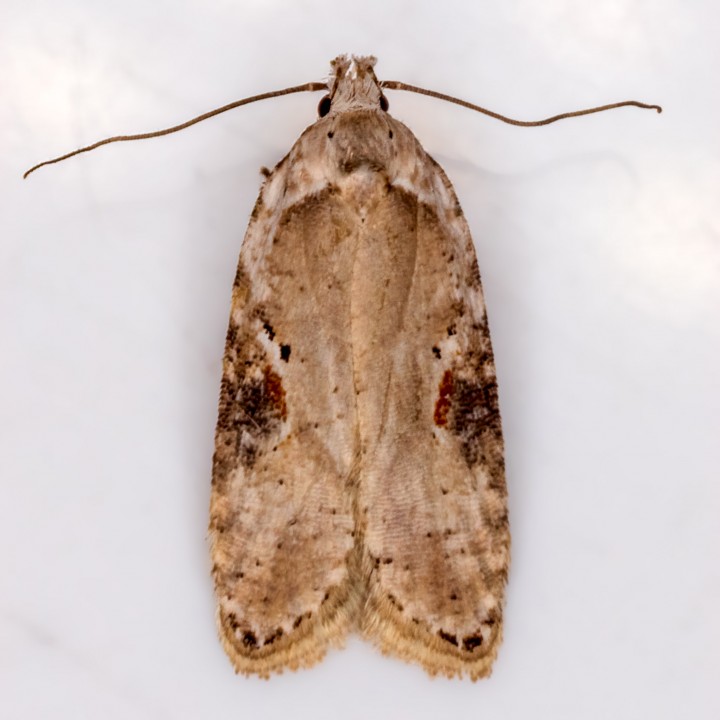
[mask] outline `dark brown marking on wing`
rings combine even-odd
[[[267,442],[271,436],[278,433],[288,414],[286,395],[281,376],[267,363],[261,372],[258,367],[263,358],[262,353],[250,352],[252,359],[246,358],[250,346],[246,345],[242,354],[227,353],[232,359],[232,366],[226,371],[221,384],[213,478],[213,483],[222,483],[227,477],[228,473],[240,463],[248,467],[253,467],[260,445]],[[232,323],[228,332],[228,347],[232,349],[237,341],[236,332]]]
[[[483,447],[482,436],[487,435],[500,439],[501,435],[497,385],[495,378],[480,377],[468,379],[460,378],[455,379],[452,401],[452,420],[449,428],[462,440],[462,452],[468,464],[472,466],[483,460]]]
[[[493,356],[489,344],[487,325],[483,322],[475,325],[474,329],[485,336],[476,348],[468,352],[463,365],[445,371],[439,385],[439,390],[434,413],[434,423],[454,434],[460,440],[460,448],[465,460],[470,467],[485,463],[493,476],[502,479],[504,466],[502,435],[497,383],[494,368]]]
[[[481,645],[483,641],[482,635],[479,632],[478,634],[470,635],[463,638],[463,646],[466,651],[471,652],[477,647]]]
[[[457,647],[458,645],[458,640],[456,635],[448,633],[441,629],[437,633],[440,638],[453,645]]]

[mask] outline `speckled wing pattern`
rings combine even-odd
[[[308,128],[264,182],[243,244],[234,286],[224,362],[214,461],[210,529],[221,642],[238,672],[262,674],[311,665],[355,628],[386,652],[420,664],[431,674],[488,676],[502,635],[502,610],[510,547],[497,385],[480,279],[471,237],[450,182],[408,129],[381,109],[381,91],[373,71],[374,59],[341,57],[333,61],[329,112]]]

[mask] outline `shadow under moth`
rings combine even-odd
[[[631,101],[531,122],[515,121],[444,95],[375,77],[375,58],[339,56],[333,62],[330,80],[245,99],[161,132],[110,138],[30,169],[112,142],[166,134],[247,102],[302,90],[326,90],[315,121],[265,179],[243,243],[234,284],[224,357],[212,477],[210,537],[220,639],[237,672],[262,675],[312,665],[354,629],[388,654],[421,664],[430,674],[488,676],[502,638],[504,595],[511,553],[498,392],[487,316],[472,237],[449,179],[406,126],[389,115],[384,88],[412,90],[461,104],[517,125],[534,125],[624,105],[659,108]]]

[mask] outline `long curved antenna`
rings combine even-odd
[[[535,127],[549,124],[563,119],[596,113],[621,107],[632,106],[644,109],[655,109],[659,114],[663,109],[657,105],[651,105],[635,101],[624,101],[582,110],[564,113],[536,121],[522,121],[513,119],[466,101],[438,92],[410,85],[397,81],[380,81],[381,88],[409,91],[443,100],[471,109],[512,125],[524,127]]]
[[[53,159],[42,162],[32,167],[24,173],[23,178],[27,178],[30,174],[41,167],[62,161],[79,154],[90,151],[110,143],[153,138],[177,132],[200,122],[235,108],[257,101],[294,93],[309,91],[327,90],[327,83],[311,82],[305,84],[284,89],[260,94],[239,100],[202,114],[192,119],[178,125],[157,131],[133,135],[124,135],[110,137]]]
[[[235,108],[258,101],[293,93],[326,90],[327,84],[320,82],[312,82],[292,87],[281,90],[264,93],[239,100],[202,114],[181,124],[161,130],[140,134],[109,137],[61,156],[42,162],[32,167],[24,173],[23,178],[27,178],[32,173],[41,167],[57,163],[79,154],[90,151],[110,143],[154,138],[173,133]],[[456,104],[492,117],[508,124],[524,127],[533,127],[545,125],[568,118],[581,116],[627,106],[632,106],[644,109],[654,109],[659,113],[663,111],[660,106],[647,104],[636,101],[625,101],[557,115],[537,121],[522,121],[513,119],[469,102],[438,92],[414,86],[398,81],[381,81],[380,86],[385,89],[404,90],[436,98]]]

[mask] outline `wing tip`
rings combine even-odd
[[[488,640],[477,645],[472,644],[470,648],[460,647],[453,636],[443,635],[435,636],[420,622],[409,622],[398,616],[398,612],[391,603],[386,606],[382,601],[368,608],[362,628],[362,635],[375,644],[386,655],[393,656],[410,663],[419,665],[431,676],[444,676],[450,678],[468,678],[473,681],[489,677],[502,640],[502,624],[501,619],[494,624]]]
[[[350,583],[313,618],[309,612],[288,633],[279,633],[271,642],[258,645],[253,634],[238,632],[238,626],[223,615],[219,605],[216,612],[216,626],[221,643],[237,674],[268,679],[274,674],[280,674],[287,670],[293,671],[310,668],[322,660],[329,650],[342,648],[350,631],[356,623],[360,601],[360,597]]]

